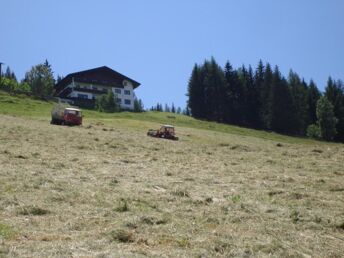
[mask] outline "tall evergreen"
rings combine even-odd
[[[330,101],[333,106],[334,115],[338,120],[338,122],[336,126],[337,136],[336,134],[335,140],[344,142],[344,92],[343,83],[340,81],[335,81],[330,77],[329,77],[325,91],[325,95],[329,101]]]
[[[255,72],[254,78],[255,88],[257,89],[258,93],[257,106],[258,104],[258,112],[259,120],[258,118],[259,123],[257,128],[264,128],[263,120],[263,106],[265,103],[266,99],[264,99],[264,97],[262,93],[264,88],[264,84],[265,68],[263,63],[261,59],[258,64],[257,68]]]
[[[321,94],[313,80],[311,80],[309,84],[309,86],[307,90],[307,100],[308,110],[309,124],[315,124],[317,120],[316,111],[317,102],[321,96]]]
[[[250,65],[249,67],[246,78],[247,96],[247,112],[248,126],[254,128],[259,128],[260,126],[260,109],[259,94],[259,90],[258,86],[255,82],[255,80],[252,67]]]
[[[17,81],[17,79],[14,72],[12,71],[11,70],[9,66],[7,66],[4,76],[4,77],[15,81],[16,83]]]
[[[272,111],[272,93],[273,73],[271,67],[269,63],[267,63],[265,67],[264,74],[264,78],[260,94],[260,99],[262,100],[260,113],[261,111],[261,119],[263,126],[264,129],[272,129],[271,127]]]
[[[301,81],[300,77],[290,69],[288,80],[289,85],[292,98],[292,110],[291,110],[293,117],[292,125],[290,125],[293,133],[301,135],[305,135],[307,127],[310,121],[308,114],[307,92],[307,85],[304,80]]]
[[[278,66],[275,66],[272,79],[271,92],[271,129],[277,132],[284,133],[293,133],[294,129],[291,125],[293,124],[293,117],[292,98],[286,79],[281,76]]]
[[[206,108],[204,113],[206,119],[216,121],[222,121],[221,115],[222,113],[222,109],[223,101],[218,100],[222,98],[221,93],[223,93],[225,86],[225,81],[224,74],[222,68],[218,65],[213,57],[212,57],[210,61],[206,60],[204,64],[202,69],[204,77],[203,81],[204,93],[204,103]]]
[[[334,108],[330,101],[329,101],[325,95],[318,100],[317,105],[317,111],[318,125],[320,129],[320,134],[323,139],[329,141],[333,140],[337,134],[336,127],[338,120],[335,116],[334,112]]]
[[[235,104],[237,96],[237,86],[238,82],[237,73],[233,68],[229,61],[227,61],[225,65],[224,71],[225,81],[225,92],[223,96],[225,102],[224,113],[224,121],[228,123],[232,123],[233,124],[238,123],[239,118],[237,118],[238,116]]]
[[[193,117],[198,118],[204,118],[205,108],[205,99],[203,83],[202,78],[202,74],[201,74],[203,69],[199,68],[197,64],[195,64],[190,77],[188,85],[188,91],[187,96],[189,97],[188,100],[187,106],[191,113]]]
[[[304,135],[311,124],[313,129],[320,130],[316,112],[317,102],[322,95],[312,80],[308,84],[296,73],[291,70],[287,79],[283,78],[277,66],[272,72],[270,64],[265,64],[260,60],[255,71],[249,65],[247,69],[244,65],[238,69],[234,69],[228,60],[223,69],[216,63],[215,59],[205,60],[202,65],[195,65],[191,74],[188,86],[188,109],[193,117],[255,128],[273,130],[282,133]],[[336,140],[344,141],[344,89],[343,82],[329,79],[325,94],[333,106],[334,114],[338,119],[336,126]]]

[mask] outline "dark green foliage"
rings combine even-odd
[[[316,124],[312,124],[308,126],[307,131],[307,136],[311,138],[318,139],[322,138],[321,137],[321,132],[319,126]]]
[[[158,103],[157,104],[156,106],[151,108],[151,111],[157,111],[162,112],[163,111],[162,104]]]
[[[325,95],[318,100],[317,105],[317,112],[316,110],[318,120],[318,124],[320,131],[321,138],[325,140],[329,141],[333,140],[337,133],[336,129],[336,125],[338,120],[334,115],[333,106],[327,98]]]
[[[16,80],[9,78],[3,77],[1,80],[0,89],[11,93],[23,93],[27,94],[31,92],[31,89],[29,84],[25,82],[18,83]]]
[[[143,103],[141,99],[135,99],[134,102],[134,110],[132,111],[137,112],[143,112],[144,110],[144,108]]]
[[[307,89],[307,94],[306,99],[307,97],[308,113],[309,123],[311,124],[315,124],[317,120],[316,111],[317,102],[321,96],[321,94],[314,82],[311,80],[308,88]]]
[[[169,106],[167,105],[169,104],[165,104],[164,112],[171,112],[171,110]]]
[[[293,115],[294,115],[292,104],[292,98],[287,82],[281,75],[277,66],[276,66],[273,73],[271,93],[271,129],[278,132],[285,133],[293,133],[294,129],[294,119]]]
[[[272,72],[270,63],[265,64],[260,60],[255,71],[250,67],[243,66],[235,70],[228,60],[223,69],[216,63],[215,58],[205,61],[202,65],[195,64],[192,71],[188,85],[188,95],[187,109],[183,113],[191,112],[192,117],[259,129],[265,129],[287,134],[305,136],[318,137],[317,127],[309,125],[319,125],[319,130],[323,129],[318,122],[317,113],[317,102],[322,95],[312,79],[308,85],[297,73],[290,71],[288,79],[283,78],[277,66]],[[335,140],[344,142],[344,85],[342,81],[334,81],[330,77],[325,94],[333,107],[334,115],[337,119]],[[321,138],[329,139],[327,135]],[[162,107],[157,106],[157,110]]]
[[[188,101],[188,108],[191,110],[193,117],[198,118],[203,118],[205,114],[205,94],[204,90],[203,79],[201,78],[202,72],[200,68],[195,64],[195,65],[192,71],[188,86],[188,94],[187,94],[189,98]]]
[[[5,72],[4,76],[5,78],[13,80],[17,82],[17,79],[13,71],[12,72],[9,66],[8,66]]]
[[[25,79],[24,81],[28,83],[30,85],[33,95],[39,97],[44,97],[51,96],[53,92],[53,89],[55,81],[54,79],[52,70],[50,65],[47,60],[42,64],[39,64],[31,68],[32,69],[25,74]]]
[[[272,129],[271,125],[272,113],[272,89],[271,91],[272,85],[273,73],[271,67],[269,63],[267,63],[265,67],[263,79],[260,96],[262,105],[261,104],[261,109],[260,111],[262,124],[264,129]]]
[[[306,82],[300,79],[298,75],[292,71],[290,71],[288,81],[289,86],[292,99],[292,111],[293,120],[291,126],[292,132],[299,135],[305,135],[308,123],[310,123],[309,110],[307,99],[307,91],[308,87]]]
[[[344,86],[342,81],[335,81],[331,79],[333,78],[329,78],[328,81],[327,86],[325,90],[325,95],[330,102],[333,106],[334,115],[338,120],[336,127],[337,134],[335,138],[335,140],[339,141],[344,142]]]
[[[105,95],[100,95],[96,100],[96,107],[98,111],[102,112],[106,112],[110,113],[117,112],[120,110],[119,105],[117,100],[117,96],[115,96],[113,92],[111,90]]]
[[[176,109],[175,108],[174,103],[172,103],[171,111],[172,113],[176,113]]]

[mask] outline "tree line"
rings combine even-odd
[[[194,64],[188,84],[187,93],[188,99],[187,104],[192,116],[196,118],[242,126],[257,129],[269,130],[284,134],[303,136],[307,135],[311,137],[344,142],[344,83],[340,80],[334,80],[329,77],[324,93],[320,92],[313,80],[308,83],[295,72],[291,70],[287,78],[282,75],[277,65],[273,67],[268,63],[264,63],[260,60],[256,68],[244,65],[237,69],[233,68],[228,60],[223,68],[213,58],[205,60],[203,64]]]
[[[151,107],[150,110],[150,111],[167,112],[172,113],[181,114],[189,116],[190,114],[189,109],[187,107],[183,109],[180,107],[176,107],[173,102],[171,106],[170,106],[167,104],[166,103],[163,108],[163,105],[161,103],[157,103],[156,105]]]
[[[13,72],[8,65],[5,72],[1,77],[2,79],[0,83],[0,89],[8,92],[16,94],[23,93],[28,95],[32,95],[36,97],[43,98],[51,97],[53,93],[55,82],[52,69],[50,64],[46,59],[43,63],[33,66],[29,71],[25,73],[25,77],[19,82],[16,77],[14,72]]]

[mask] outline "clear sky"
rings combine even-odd
[[[338,0],[204,0],[33,0],[0,0],[0,62],[7,63],[20,80],[32,66],[49,59],[56,76],[105,65],[140,82],[141,86],[136,91],[137,96],[142,99],[147,109],[157,102],[185,106],[187,85],[193,65],[213,56],[222,67],[228,59],[236,69],[243,64],[256,66],[260,58],[278,66],[285,76],[291,68],[308,81],[312,78],[322,90],[329,75],[336,79],[344,79],[344,0]]]

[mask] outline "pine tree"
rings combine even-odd
[[[134,103],[134,110],[132,111],[137,112],[143,112],[144,110],[143,104],[141,99],[139,99],[135,98]]]
[[[293,112],[292,105],[292,97],[286,80],[281,75],[278,66],[275,67],[273,74],[271,92],[271,129],[277,132],[284,133],[294,133],[294,128],[290,126],[293,122],[293,118],[292,113]]]
[[[198,118],[204,118],[205,116],[205,101],[203,81],[202,70],[197,64],[195,64],[190,77],[188,85],[188,91],[187,96],[189,97],[188,100],[187,106],[191,111],[193,117]]]
[[[165,104],[164,112],[171,112],[171,110],[169,106],[167,105],[169,104]]]
[[[255,88],[257,89],[258,95],[258,99],[257,103],[258,107],[257,106],[258,116],[259,116],[257,128],[264,128],[264,122],[263,124],[264,119],[263,104],[265,104],[265,101],[263,93],[264,88],[264,84],[265,68],[261,59],[258,64],[257,68],[255,72],[254,78]]]
[[[12,71],[11,70],[9,66],[7,66],[4,76],[4,77],[15,81],[16,83],[17,81],[17,79],[14,72]]]
[[[321,94],[314,82],[312,79],[309,84],[309,86],[307,90],[307,100],[308,110],[309,124],[315,124],[317,120],[316,111],[317,102],[321,96]]]
[[[213,56],[210,61],[206,60],[203,66],[203,70],[204,78],[203,82],[204,90],[204,95],[205,101],[204,101],[206,109],[205,111],[205,118],[212,121],[222,121],[221,116],[223,112],[221,109],[223,101],[219,100],[221,93],[225,87],[225,83],[224,74],[221,67],[217,64]]]
[[[235,70],[234,72],[232,65],[231,65],[228,60],[225,65],[224,71],[225,81],[225,92],[223,96],[225,104],[223,111],[223,120],[227,123],[239,123],[236,121],[240,120],[236,117],[238,116],[235,109],[236,89],[238,81],[237,74]]]
[[[176,109],[175,108],[174,103],[172,103],[171,111],[172,113],[176,113]]]
[[[330,101],[329,101],[325,95],[318,100],[317,105],[317,109],[316,114],[317,112],[318,125],[320,129],[320,133],[322,138],[325,140],[329,141],[333,140],[337,132],[336,129],[337,119],[334,114],[334,108]]]
[[[263,126],[264,129],[271,129],[272,109],[272,85],[273,75],[271,67],[269,63],[267,63],[265,67],[264,74],[264,78],[263,82],[261,86],[260,96],[261,102],[261,111],[260,109],[261,115],[261,119]]]
[[[325,90],[325,95],[330,102],[333,106],[334,116],[338,119],[338,123],[336,124],[336,128],[337,134],[335,140],[339,141],[344,142],[344,90],[343,83],[340,81],[335,81],[330,77],[328,80],[326,89]]]
[[[248,126],[252,128],[259,128],[260,126],[260,111],[259,94],[259,90],[258,86],[255,82],[255,79],[253,74],[253,70],[251,66],[249,66],[249,67],[246,79],[247,95],[247,106],[248,104],[247,112]]]
[[[290,69],[288,81],[292,99],[292,110],[291,110],[293,118],[292,123],[290,126],[291,131],[296,134],[301,135],[305,135],[307,126],[309,125],[308,111],[307,94],[307,85],[304,80],[301,81],[300,77],[295,73]]]

